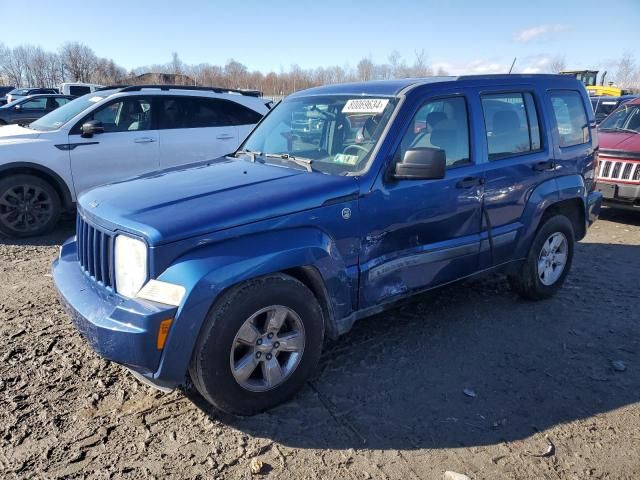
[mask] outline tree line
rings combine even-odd
[[[441,68],[435,69],[430,65],[424,50],[416,50],[412,59],[404,59],[397,51],[393,51],[384,63],[375,63],[371,57],[362,58],[356,65],[333,66],[304,69],[294,64],[287,70],[264,72],[250,69],[239,61],[231,59],[224,65],[213,65],[206,63],[188,65],[181,61],[177,53],[173,53],[171,61],[165,64],[142,66],[128,71],[110,59],[98,57],[90,47],[79,42],[64,43],[57,51],[46,51],[39,46],[23,45],[9,48],[0,43],[0,84],[16,86],[57,87],[64,82],[85,82],[106,85],[137,83],[135,77],[142,74],[168,73],[180,83],[229,88],[259,89],[267,95],[286,95],[297,90],[325,84],[382,79],[444,75],[449,73]],[[609,75],[621,87],[640,88],[640,69],[630,53],[625,53],[618,63],[615,76]],[[563,57],[555,57],[546,66],[546,71],[554,73],[565,69],[566,63]]]

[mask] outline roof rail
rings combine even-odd
[[[121,89],[125,87],[127,87],[130,85],[111,85],[107,86],[104,86],[96,89],[95,91],[103,91],[108,90]]]
[[[135,85],[112,87],[106,87],[109,88],[119,88],[119,92],[127,92],[140,91],[143,89],[159,89],[163,91],[176,90],[210,91],[217,93],[234,93],[247,96],[258,97],[262,97],[262,92],[257,90],[232,89],[228,88],[216,87],[192,86],[179,85],[147,84],[142,84],[140,85]]]

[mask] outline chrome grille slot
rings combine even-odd
[[[598,179],[608,181],[616,181],[616,180],[627,183],[640,183],[640,161],[635,160],[617,159],[601,159],[601,166],[599,170]]]
[[[109,233],[95,227],[91,225],[78,214],[76,230],[78,260],[82,269],[91,277],[100,283],[110,288],[114,288],[114,267],[113,263],[114,237]]]

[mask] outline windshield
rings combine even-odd
[[[310,161],[314,170],[337,175],[342,175],[363,169],[388,122],[397,102],[395,98],[382,98],[327,95],[286,99],[276,107],[259,125],[240,148],[238,154],[247,151],[250,158],[258,157],[263,161],[301,168],[293,163],[295,159]]]
[[[109,94],[100,94],[92,93],[71,101],[61,107],[42,117],[29,125],[29,128],[40,131],[50,131],[58,129],[79,114],[96,103],[106,98]]]
[[[29,91],[29,89],[15,89],[11,91],[10,90],[9,94],[14,95],[27,95]]]
[[[617,110],[604,120],[600,126],[600,130],[607,131],[620,131],[632,133],[633,132],[640,133],[640,105],[636,104],[631,105],[625,105]]]
[[[599,123],[603,121],[610,113],[614,111],[619,104],[619,99],[615,98],[611,99],[604,99],[600,97],[596,97],[591,99],[592,104],[595,115],[596,122]]]

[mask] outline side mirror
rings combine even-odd
[[[22,105],[17,105],[13,107],[14,112],[15,111],[19,111],[22,110]]]
[[[403,160],[395,165],[395,171],[393,177],[398,180],[403,179],[441,179],[445,177],[446,165],[446,158],[445,151],[437,148],[423,147],[406,150]]]
[[[81,137],[86,138],[91,138],[95,134],[100,134],[105,132],[104,127],[101,121],[95,120],[91,120],[84,123],[81,127]]]

